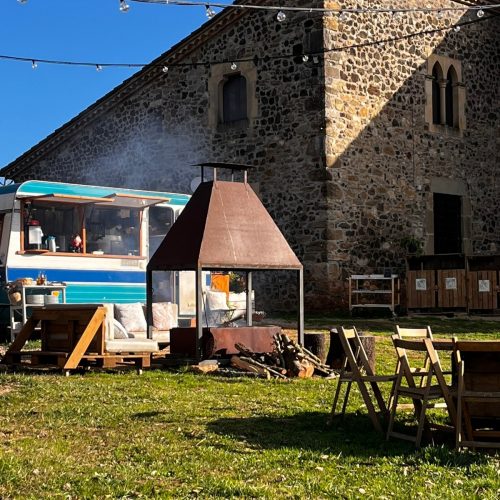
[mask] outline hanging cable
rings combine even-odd
[[[471,10],[482,11],[493,9],[499,9],[499,4],[479,5],[465,5],[462,7],[414,7],[410,8],[388,7],[344,8],[306,7],[260,5],[248,4],[232,4],[208,2],[192,0],[131,0],[129,1],[140,3],[198,7],[205,7],[209,6],[218,8],[223,10],[227,9],[236,10],[251,10],[293,12],[314,12],[330,14],[351,13],[355,14],[370,13],[422,13],[445,12],[462,12]],[[478,17],[483,17],[479,14]]]
[[[228,60],[209,60],[201,62],[180,63],[166,62],[164,61],[156,63],[129,63],[131,62],[114,63],[49,59],[29,57],[24,57],[0,54],[0,60],[24,62],[28,62],[35,67],[39,64],[58,65],[74,66],[99,68],[99,71],[105,68],[132,68],[159,67],[166,74],[171,67],[207,67],[218,64],[227,63],[231,65],[246,62],[252,62],[257,63],[259,59],[258,55],[244,58]],[[472,25],[489,21],[496,18],[492,17],[486,16],[469,21],[440,28],[435,28],[406,34],[399,36],[367,41],[354,44],[339,46],[328,48],[318,51],[309,52],[301,54],[286,54],[272,56],[266,55],[261,58],[268,60],[278,60],[293,59],[301,56],[304,63],[308,62],[311,58],[317,58],[329,53],[338,52],[393,43],[400,41],[409,40],[416,37],[436,34],[453,30],[457,32],[463,28]]]

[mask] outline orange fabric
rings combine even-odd
[[[230,281],[229,279],[229,275],[213,274],[211,277],[211,287],[212,289],[225,292],[228,297],[229,295],[229,285]]]

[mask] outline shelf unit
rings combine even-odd
[[[351,313],[356,308],[388,308],[394,315],[396,306],[400,306],[400,283],[399,276],[395,274],[388,276],[381,274],[368,274],[366,275],[351,275],[349,278],[349,309]],[[359,302],[364,299],[368,300],[365,302]]]
[[[21,301],[19,304],[10,306],[10,322],[11,340],[13,341],[19,330],[16,326],[17,323],[21,322],[21,329],[28,319],[28,310],[31,308],[37,308],[44,307],[46,304],[32,304],[26,302],[26,298],[29,294],[30,290],[40,294],[47,294],[47,292],[58,291],[61,293],[59,303],[66,303],[66,284],[47,284],[45,285],[23,285],[20,287],[21,297]]]

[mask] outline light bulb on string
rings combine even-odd
[[[393,11],[392,12],[392,17],[395,19],[402,17],[402,14],[404,14],[400,11],[395,11],[397,10]]]
[[[457,25],[454,27],[454,31],[458,33],[461,29],[462,28],[458,25]]]
[[[237,64],[234,62],[232,62],[230,67],[233,71],[237,69]]]
[[[277,14],[276,18],[279,23],[280,21],[280,23],[286,20],[286,15],[281,9]]]
[[[168,73],[169,69],[169,67],[167,66],[163,66],[162,68],[162,72],[164,73]]]
[[[344,11],[340,11],[339,14],[338,20],[342,22],[343,22],[347,21],[349,17],[348,13]]]
[[[125,1],[127,0],[120,0],[120,4],[119,8],[121,12],[125,13],[129,11],[130,7],[130,5]]]
[[[484,10],[480,9],[478,9],[476,14],[478,18],[480,18],[484,17],[485,13]]]
[[[96,71],[98,72],[102,71],[103,68],[102,65],[98,64],[96,66]]]
[[[26,4],[28,0],[18,0],[18,3],[22,4]]]
[[[305,53],[302,57],[303,62],[305,63],[309,61],[309,56],[306,54]]]
[[[212,9],[210,5],[206,5],[206,15],[208,19],[212,19],[216,14],[216,12]]]
[[[444,12],[440,10],[438,12],[437,10],[436,16],[438,20],[441,20],[444,16]]]
[[[38,66],[36,61],[34,60],[32,60],[32,69],[36,69],[37,67]]]

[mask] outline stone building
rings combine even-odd
[[[250,177],[259,195],[305,266],[306,304],[309,308],[329,308],[345,304],[345,277],[354,272],[381,272],[384,268],[403,269],[405,252],[400,240],[409,237],[422,241],[426,253],[491,253],[500,252],[500,226],[497,215],[500,195],[499,128],[500,35],[498,14],[489,10],[479,19],[475,10],[430,12],[380,13],[369,12],[326,14],[316,11],[288,12],[284,22],[277,22],[276,11],[227,9],[3,169],[2,174],[19,181],[31,178],[187,192],[198,172],[189,165],[202,161],[228,161],[256,166]],[[296,6],[337,8],[394,8],[394,0],[357,1],[297,0]],[[295,288],[276,278],[265,285],[281,309],[292,305]],[[410,9],[418,7],[443,8],[481,4],[444,0],[408,0],[397,5]],[[271,0],[253,0],[252,4],[277,5]]]

